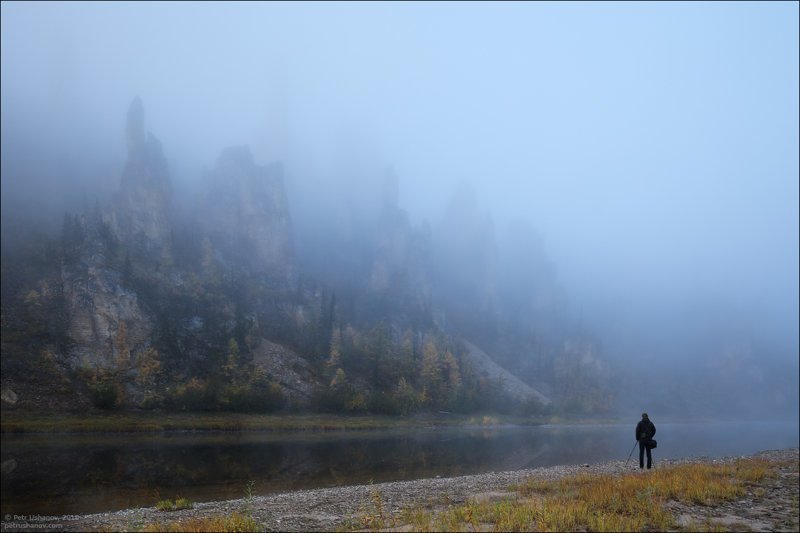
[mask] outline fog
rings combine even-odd
[[[146,110],[146,128],[161,140],[181,209],[192,210],[192,190],[226,146],[248,145],[259,165],[282,160],[298,256],[320,278],[336,281],[324,268],[326,223],[332,208],[367,226],[388,193],[414,226],[431,233],[439,269],[468,256],[472,245],[490,259],[435,289],[445,298],[482,276],[496,276],[496,291],[508,309],[522,309],[524,294],[536,293],[542,300],[528,310],[542,322],[557,311],[562,328],[590,332],[617,376],[619,411],[637,414],[649,404],[665,409],[674,393],[686,404],[674,411],[689,416],[700,403],[714,413],[739,394],[753,395],[754,414],[769,408],[796,414],[799,366],[798,317],[798,143],[798,7],[796,3],[431,3],[266,3],[2,3],[2,205],[4,241],[25,224],[57,229],[65,210],[80,210],[107,201],[118,186],[125,155],[125,115],[132,98],[140,95]],[[540,291],[508,285],[522,271]],[[738,376],[715,388],[716,379],[730,372]],[[480,305],[480,294],[461,303]]]

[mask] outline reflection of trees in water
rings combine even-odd
[[[256,480],[260,492],[423,477],[436,475],[451,476],[489,470],[525,467],[544,451],[543,445],[520,435],[481,432],[441,434],[433,432],[414,435],[311,441],[242,442],[235,438],[207,443],[199,436],[199,442],[185,439],[178,443],[156,437],[145,443],[121,439],[102,445],[62,442],[26,446],[23,441],[4,448],[3,459],[14,458],[19,466],[2,478],[4,506],[25,501],[53,502],[53,509],[43,509],[40,505],[29,512],[73,512],[108,509],[111,501],[126,502],[121,505],[153,505],[156,492],[162,497],[180,496],[209,499],[241,496],[247,481]]]
[[[566,464],[581,464],[626,457],[632,444],[632,426],[552,427],[492,430],[458,430],[376,433],[366,435],[279,439],[257,434],[126,437],[80,437],[62,436],[50,440],[35,436],[3,437],[2,507],[16,514],[67,514],[155,504],[157,490],[162,498],[181,496],[198,501],[242,497],[248,480],[256,480],[256,492],[264,493],[297,489],[426,477],[445,476]],[[764,439],[773,447],[796,446],[797,427],[795,422],[782,427],[773,425],[747,426],[717,424],[658,426],[667,446],[658,457],[677,456],[683,453],[702,455],[746,453],[737,449],[737,442],[752,448],[748,453],[756,452]]]
[[[262,493],[296,489],[425,477],[460,475],[481,472],[589,462],[608,459],[610,450],[626,439],[628,431],[611,428],[557,428],[492,429],[378,433],[352,437],[274,439],[259,435],[114,437],[99,443],[87,438],[64,437],[55,442],[24,438],[3,439],[2,461],[16,459],[17,467],[2,476],[3,507],[10,509],[29,504],[32,508],[20,512],[47,514],[108,510],[115,506],[154,505],[156,488],[162,497],[184,496],[196,501],[242,497],[248,480],[256,480],[256,491]]]

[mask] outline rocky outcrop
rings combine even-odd
[[[137,293],[122,285],[122,274],[90,260],[62,268],[65,301],[69,318],[68,333],[73,347],[69,355],[69,363],[73,368],[110,369],[133,364],[136,354],[148,347],[153,329],[153,320],[140,304]]]
[[[552,404],[552,400],[537,390],[522,381],[514,375],[501,367],[481,349],[468,341],[463,340],[464,344],[468,350],[468,356],[476,371],[493,381],[498,381],[503,383],[507,392],[514,397],[524,401],[532,399],[546,406]]]
[[[295,278],[294,252],[291,231],[291,219],[283,184],[283,168],[279,163],[263,166],[255,165],[249,147],[244,146],[225,149],[218,159],[216,166],[208,179],[206,196],[202,206],[200,218],[218,258],[229,264],[246,267],[250,272],[262,274],[280,284],[285,284]]]
[[[0,399],[5,403],[11,405],[16,405],[19,399],[17,394],[11,388],[3,387],[0,391]]]
[[[429,307],[431,296],[431,240],[430,229],[426,224],[419,228],[412,227],[409,221],[407,212],[398,207],[398,189],[396,177],[391,172],[384,181],[383,204],[375,229],[375,240],[371,247],[374,251],[368,277],[368,289],[372,294],[388,298],[399,310],[418,311]]]
[[[144,124],[144,113],[141,101],[138,97],[132,103],[128,112],[126,129],[127,159],[122,174],[120,189],[115,198],[113,209],[106,217],[118,238],[139,252],[157,256],[168,262],[171,252],[171,228],[170,219],[171,187],[167,165],[162,151],[161,144],[151,132],[145,135]]]
[[[253,363],[255,368],[261,369],[281,385],[291,406],[307,406],[318,384],[310,365],[307,361],[285,347],[261,338],[253,351]]]
[[[127,157],[118,194],[105,213],[66,217],[65,259],[60,270],[69,347],[59,358],[92,387],[99,379],[112,379],[126,389],[117,396],[124,405],[138,405],[145,399],[147,376],[159,369],[161,354],[183,370],[189,365],[206,366],[205,361],[239,330],[257,332],[256,315],[270,317],[279,299],[278,294],[290,287],[295,276],[290,217],[282,181],[281,165],[255,166],[248,147],[225,149],[210,177],[207,200],[196,222],[199,245],[199,278],[187,263],[187,249],[191,258],[191,247],[178,248],[173,240],[170,219],[171,188],[166,162],[159,142],[145,130],[142,102],[136,97],[128,111],[126,129]],[[283,386],[292,405],[308,403],[314,378],[306,362],[289,350],[260,337],[252,353],[254,362]],[[234,293],[222,284],[222,274],[229,283],[233,276],[241,286],[269,287],[269,300],[261,292]]]
[[[62,360],[67,366],[88,376],[106,372],[113,372],[121,383],[125,381],[129,398],[139,398],[142,392],[133,385],[139,356],[152,346],[155,320],[130,282],[130,256],[134,257],[139,272],[147,273],[156,279],[165,274],[171,261],[172,247],[169,217],[171,191],[166,162],[159,143],[152,134],[145,134],[143,106],[137,97],[129,108],[126,127],[127,157],[118,194],[106,212],[75,217],[70,229],[71,237],[69,248],[61,269],[61,278],[67,322],[66,333],[70,341],[69,347]]]
[[[13,343],[15,368],[30,368],[31,339],[38,339],[37,349],[52,356],[69,389],[101,408],[127,406],[205,409],[238,405],[251,409],[256,395],[279,386],[292,406],[306,405],[332,382],[325,361],[335,361],[359,390],[354,408],[392,411],[399,387],[423,398],[425,406],[454,401],[449,389],[433,400],[424,387],[420,361],[426,336],[438,338],[433,354],[444,361],[446,336],[468,335],[496,357],[501,351],[491,343],[497,329],[498,303],[511,302],[509,316],[522,316],[518,330],[552,309],[547,275],[534,276],[528,291],[513,290],[510,297],[498,298],[495,239],[491,220],[479,211],[473,194],[462,192],[451,205],[434,241],[429,225],[411,226],[407,212],[399,207],[397,180],[391,171],[374,170],[366,179],[337,182],[338,191],[326,190],[325,209],[308,208],[308,237],[301,248],[304,277],[299,276],[281,164],[257,165],[247,146],[224,149],[207,178],[193,217],[188,212],[171,223],[172,193],[167,165],[159,141],[145,130],[143,103],[136,97],[128,111],[125,132],[127,156],[118,193],[106,209],[65,216],[60,243],[44,245],[38,261],[46,267],[57,298],[20,275],[13,312],[6,312],[8,298],[4,298],[4,328],[20,333]],[[494,378],[501,373],[484,352],[470,347],[474,365]],[[550,402],[524,384],[505,376],[522,398],[535,397],[544,405]],[[524,336],[508,353],[525,353],[533,342]],[[333,347],[335,336],[349,330],[346,351]],[[21,404],[30,400],[30,391],[6,380],[19,394]],[[470,376],[447,375],[454,389]],[[431,362],[431,383],[438,383],[439,368]],[[446,368],[459,370],[452,352]],[[406,393],[408,405],[424,404]],[[391,354],[397,355],[398,365],[388,363]],[[401,348],[386,351],[389,343]]]

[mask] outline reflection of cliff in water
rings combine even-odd
[[[288,490],[439,476],[452,476],[566,464],[579,464],[626,458],[633,440],[633,426],[547,426],[494,428],[292,434],[258,433],[183,433],[152,435],[4,435],[2,445],[2,512],[18,514],[66,514],[153,505],[159,499],[181,497],[202,501],[243,497],[248,481],[256,480],[255,491],[261,494]],[[740,425],[659,425],[659,434],[663,434],[656,459],[673,456],[752,453],[762,449],[797,446],[797,423],[783,426],[749,424],[745,432]]]
[[[152,505],[158,497],[184,496],[197,500],[241,497],[249,480],[257,480],[256,489],[262,493],[293,489],[445,475],[457,475],[497,469],[519,468],[531,463],[546,445],[542,442],[526,442],[522,435],[512,438],[498,438],[498,432],[441,433],[424,431],[404,434],[391,432],[387,434],[281,438],[262,434],[111,437],[64,436],[4,437],[3,462],[15,462],[15,467],[2,475],[3,508],[13,504],[15,513],[63,513],[96,511],[132,505]]]
[[[259,492],[398,479],[409,479],[431,475],[454,475],[504,467],[515,468],[527,464],[526,457],[536,453],[536,448],[512,439],[497,439],[497,433],[460,433],[417,432],[409,434],[360,435],[281,438],[257,434],[145,436],[105,437],[98,441],[97,437],[77,436],[4,438],[3,461],[16,466],[2,475],[3,505],[36,507],[12,510],[26,513],[91,511],[131,505],[152,505],[158,496],[172,498],[179,494],[196,500],[241,497],[248,481],[256,479]]]

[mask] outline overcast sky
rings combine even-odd
[[[499,234],[509,218],[528,219],[540,233],[573,306],[599,322],[613,310],[614,328],[626,331],[645,313],[656,323],[710,301],[757,317],[769,331],[797,340],[798,308],[798,3],[709,3],[353,3],[26,3],[2,2],[2,100],[4,159],[9,156],[6,139],[27,128],[45,147],[122,158],[124,112],[135,94],[144,100],[147,127],[160,138],[178,179],[192,179],[228,145],[249,144],[260,164],[283,157],[295,174],[324,173],[343,143],[354,143],[392,166],[400,181],[400,202],[415,221],[438,218],[459,181],[470,181],[484,207],[492,212]],[[108,179],[115,187],[119,172]]]

